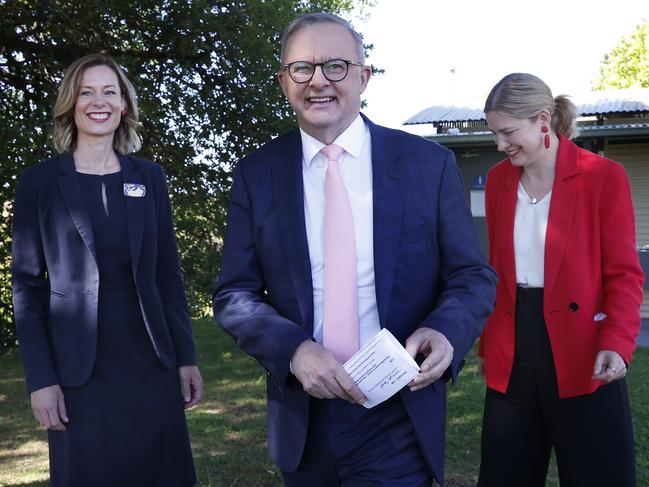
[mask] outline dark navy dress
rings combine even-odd
[[[177,372],[164,369],[158,360],[143,320],[130,261],[128,232],[122,176],[120,172],[102,176],[77,173],[92,222],[100,278],[96,359],[91,378],[81,387],[63,388],[69,421],[65,432],[49,431],[51,486],[59,487],[192,487],[196,480]],[[102,201],[105,187],[106,208]]]

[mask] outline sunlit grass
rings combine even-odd
[[[263,369],[252,359],[239,350],[232,340],[209,319],[196,320],[194,327],[202,375],[205,381],[205,397],[201,404],[187,413],[193,450],[200,487],[273,487],[282,485],[280,472],[273,465],[266,451],[266,421],[265,376]],[[46,432],[37,428],[30,411],[17,352],[13,349],[0,358],[0,487],[46,487],[49,483]],[[477,371],[474,352],[472,352],[457,384],[449,387],[446,457],[446,480],[449,487],[475,486],[479,466],[481,421],[484,385]],[[646,385],[649,374],[649,349],[640,349],[629,373],[638,461],[638,485],[649,485],[649,389]],[[553,466],[547,486],[559,486]]]

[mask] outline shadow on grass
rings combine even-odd
[[[265,373],[262,367],[254,360],[241,351],[231,338],[216,325],[212,319],[196,320],[194,329],[199,357],[199,366],[205,382],[204,398],[199,406],[188,412],[187,417],[198,480],[198,487],[278,487],[282,485],[281,474],[273,464],[267,452],[267,443]]]
[[[187,412],[187,417],[198,479],[197,487],[278,487],[282,485],[281,474],[272,463],[267,453],[265,374],[261,366],[241,351],[233,341],[211,319],[195,320],[194,328],[199,358],[199,366],[205,382],[204,399],[197,407]],[[47,473],[46,433],[38,428],[31,414],[16,351],[0,356],[0,369],[3,373],[0,379],[0,484],[9,487],[46,487],[47,481],[27,481]],[[475,367],[475,348],[467,358],[467,364],[457,384],[448,388],[448,408],[446,436],[446,484],[450,487],[473,487],[476,483],[480,459],[480,437],[484,384]],[[638,466],[638,485],[649,485],[649,390],[646,386],[646,379],[649,375],[649,349],[636,351],[636,358],[629,370],[629,384],[635,429]],[[557,487],[556,468],[553,464],[547,485]]]
[[[47,476],[48,467],[46,431],[39,428],[32,415],[29,399],[26,390],[17,350],[9,350],[0,356],[1,368],[3,372],[0,382],[0,484],[8,487],[27,486],[46,486],[50,483],[46,480],[25,482],[25,477],[21,478],[20,472],[27,472],[27,478],[42,477]]]

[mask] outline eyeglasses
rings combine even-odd
[[[321,67],[324,77],[331,82],[338,82],[344,80],[348,73],[348,69],[350,65],[357,66],[363,66],[365,65],[348,60],[338,59],[332,59],[322,63],[313,63],[306,61],[296,61],[285,65],[283,69],[287,70],[290,77],[293,81],[300,84],[307,83],[313,78],[317,66]]]

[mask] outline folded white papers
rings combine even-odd
[[[364,347],[351,357],[343,366],[346,371],[367,399],[363,406],[367,408],[371,408],[379,404],[392,396],[409,383],[419,373],[419,366],[388,329],[383,328],[380,332],[375,335]]]

